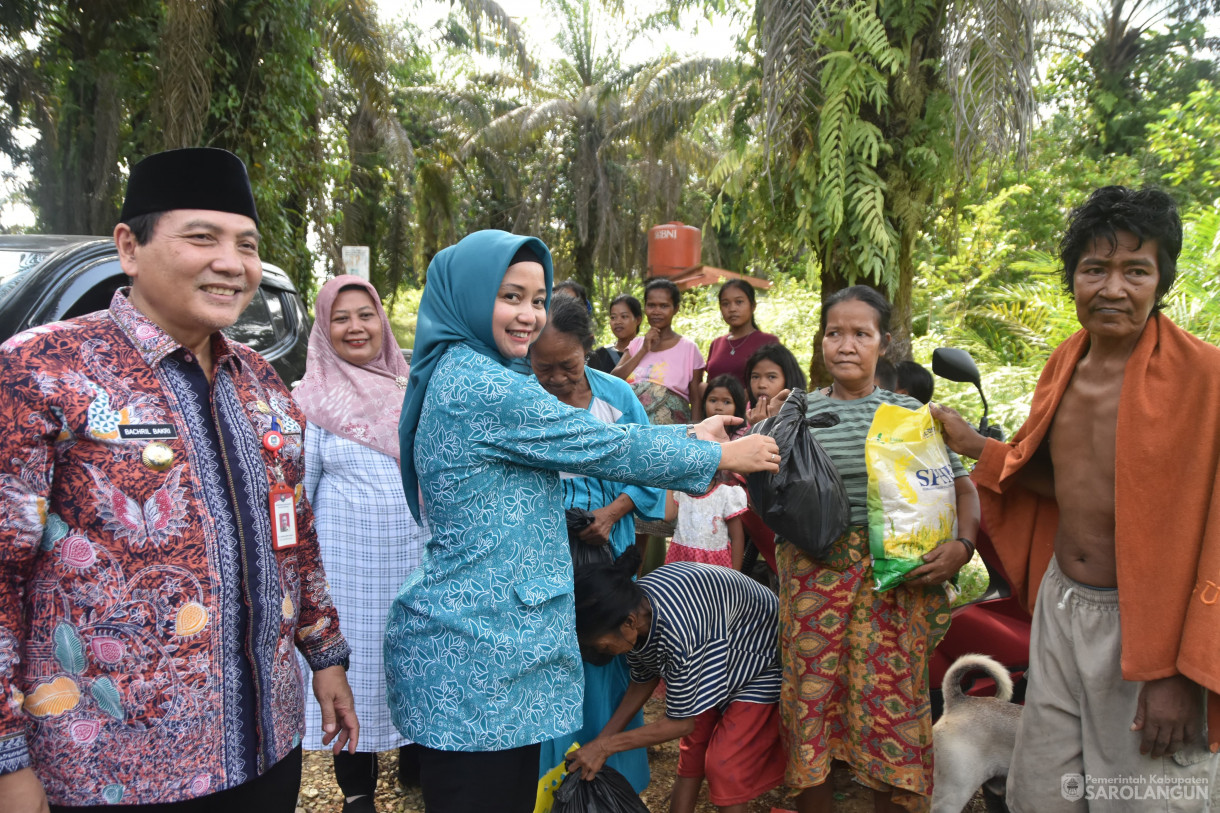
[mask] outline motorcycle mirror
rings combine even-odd
[[[934,350],[932,356],[932,369],[935,374],[948,380],[963,383],[970,383],[981,388],[981,378],[980,373],[974,361],[968,352],[957,348],[941,347]]]

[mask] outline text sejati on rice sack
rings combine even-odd
[[[941,543],[957,536],[956,495],[953,470],[947,449],[927,406],[914,410],[883,403],[875,413],[866,441],[865,451],[868,474],[869,538],[877,590],[886,590],[903,583],[906,573],[923,563],[921,557]]]

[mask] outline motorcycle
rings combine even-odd
[[[932,358],[932,369],[934,374],[950,381],[973,384],[977,390],[982,401],[983,413],[978,426],[979,433],[986,437],[990,437],[1001,441],[1005,439],[1002,427],[988,422],[988,405],[982,386],[980,373],[973,359],[968,352],[957,348],[942,347],[934,350]]]
[[[933,716],[938,718],[943,708],[941,685],[945,673],[957,658],[968,653],[987,654],[1005,666],[1014,682],[1014,702],[1023,702],[1029,658],[1030,617],[1013,594],[1008,577],[985,529],[981,526],[976,548],[989,573],[990,583],[986,593],[974,601],[954,609],[949,630],[931,656],[929,667]],[[1003,441],[1003,428],[988,421],[988,407],[977,366],[969,353],[957,348],[942,347],[934,350],[931,369],[938,376],[954,382],[974,384],[983,403],[983,413],[978,425],[979,434]],[[989,696],[994,694],[995,686],[991,679],[977,676],[965,689],[969,695]]]

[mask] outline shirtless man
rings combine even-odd
[[[1164,423],[1171,403],[1190,403],[1176,387],[1193,376],[1220,381],[1220,352],[1188,336],[1156,311],[1174,279],[1182,229],[1172,201],[1164,193],[1109,187],[1098,190],[1075,212],[1061,246],[1065,280],[1083,329],[1053,354],[1036,390],[1030,418],[1009,445],[982,438],[952,409],[933,407],[952,450],[981,461],[975,471],[986,525],[1020,596],[1033,610],[1028,694],[1008,784],[1008,807],[1024,813],[1070,810],[1204,810],[1217,759],[1203,748],[1204,690],[1220,684],[1215,661],[1201,674],[1183,675],[1178,654],[1193,645],[1184,633],[1204,550],[1209,544],[1202,533],[1217,465],[1206,430],[1201,436],[1202,476],[1184,484],[1201,492],[1192,501],[1179,483],[1148,482],[1143,490],[1128,489],[1126,474],[1138,454],[1149,455],[1148,438],[1162,430],[1139,431],[1141,416]],[[1148,538],[1147,523],[1183,511],[1202,515],[1199,531]],[[1177,577],[1164,582],[1162,596],[1140,577],[1148,574],[1137,561],[1154,545],[1164,545],[1163,562]],[[1163,784],[1179,787],[1175,799],[1150,799]],[[1142,416],[1139,410],[1154,402],[1167,409],[1162,415]],[[1192,362],[1189,368],[1167,369],[1167,359]],[[1195,454],[1194,444],[1179,447],[1177,456]],[[1123,468],[1123,453],[1142,443]],[[1151,647],[1150,631],[1163,639]]]

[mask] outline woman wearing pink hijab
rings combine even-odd
[[[344,813],[374,811],[378,751],[400,747],[400,776],[411,761],[404,747],[410,743],[393,727],[387,707],[382,645],[387,613],[403,581],[418,566],[427,532],[414,521],[403,494],[399,460],[398,421],[409,372],[374,287],[359,276],[342,275],[325,283],[315,302],[315,322],[310,335],[306,374],[293,394],[308,419],[305,434],[305,489],[314,511],[316,528],[330,590],[352,651],[348,675],[361,725],[360,752],[334,755],[336,779],[345,796]],[[317,703],[307,703],[305,748],[321,750],[321,716]]]

